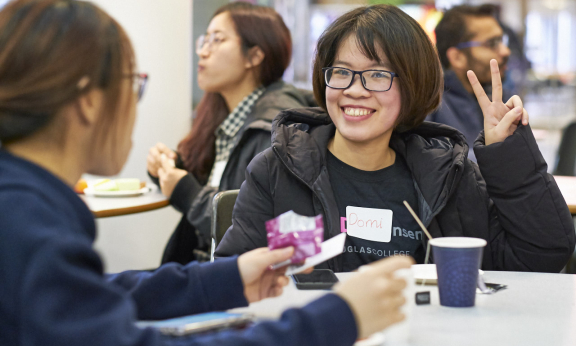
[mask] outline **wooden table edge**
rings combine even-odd
[[[165,207],[169,205],[169,200],[164,200],[144,205],[135,206],[122,208],[111,209],[107,210],[93,211],[94,218],[101,218],[126,215],[138,213],[148,211],[159,209]]]

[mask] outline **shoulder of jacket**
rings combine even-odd
[[[268,179],[269,177],[269,170],[270,163],[276,160],[276,156],[271,148],[269,147],[255,156],[250,162],[247,167],[246,171],[249,176],[255,177],[259,180],[263,179],[261,178]]]
[[[255,109],[262,108],[270,108],[279,109],[303,107],[308,106],[305,94],[290,84],[285,83],[282,81],[274,83],[268,87],[254,105]]]
[[[247,128],[249,129],[267,131],[265,132],[270,132],[272,128],[272,122],[268,120],[264,119],[256,119],[256,120],[248,124]]]

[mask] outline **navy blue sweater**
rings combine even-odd
[[[279,321],[261,323],[243,331],[231,331],[186,338],[167,338],[150,328],[142,329],[135,326],[135,320],[162,319],[247,305],[235,257],[208,264],[191,263],[185,266],[167,264],[152,272],[129,271],[113,275],[104,275],[101,261],[92,247],[96,232],[93,216],[79,197],[63,182],[42,168],[0,149],[0,345],[85,345],[299,345],[352,345],[357,333],[353,314],[347,304],[335,294],[327,295],[301,309],[286,310]]]

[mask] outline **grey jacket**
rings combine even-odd
[[[502,270],[558,272],[564,266],[574,250],[575,242],[574,226],[567,206],[552,176],[547,173],[547,166],[537,146],[529,126],[519,126],[515,133],[503,142],[485,146],[482,132],[474,146],[479,166],[467,159],[468,146],[462,134],[451,127],[437,123],[425,122],[413,130],[392,136],[390,144],[397,154],[404,158],[411,172],[419,201],[416,212],[434,237],[461,236],[484,238],[488,244],[485,248],[482,266],[484,270]],[[265,222],[289,210],[308,216],[323,214],[325,228],[324,239],[340,234],[339,215],[326,165],[327,143],[334,135],[335,127],[326,113],[318,108],[285,110],[273,122],[272,147],[259,154],[249,166],[233,212],[233,224],[221,241],[216,251],[216,256],[229,256],[267,245]],[[341,255],[320,265],[336,271],[342,271]]]
[[[173,207],[184,214],[183,218],[171,238],[166,248],[163,256],[162,263],[169,262],[187,263],[193,259],[192,250],[196,248],[206,249],[210,236],[210,228],[213,196],[219,191],[235,189],[239,189],[245,178],[245,171],[252,158],[270,146],[271,123],[275,116],[282,110],[309,106],[314,101],[310,97],[311,93],[299,90],[281,80],[270,85],[255,103],[243,127],[239,130],[235,139],[235,143],[224,171],[218,188],[200,184],[194,175],[189,173],[178,182],[170,198],[170,202]]]

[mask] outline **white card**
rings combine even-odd
[[[321,245],[321,252],[313,256],[307,258],[303,264],[299,266],[290,266],[286,271],[285,275],[292,275],[297,274],[304,271],[309,268],[321,263],[342,253],[343,251],[346,237],[346,233],[342,233],[325,241]]]
[[[225,169],[227,162],[228,161],[219,161],[214,164],[212,173],[211,177],[210,186],[215,187],[219,187],[221,178]]]
[[[392,224],[393,211],[386,209],[362,208],[360,207],[346,206],[346,227],[348,235],[366,240],[380,242],[391,242]]]

